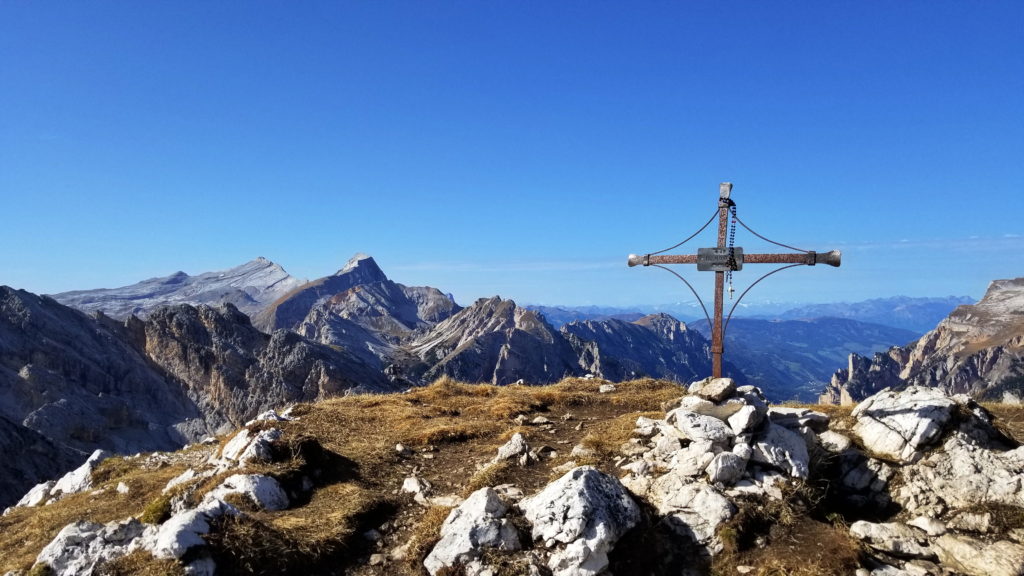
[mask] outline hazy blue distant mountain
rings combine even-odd
[[[644,317],[645,313],[637,309],[594,306],[581,306],[577,307],[563,306],[528,305],[523,308],[540,312],[550,324],[557,328],[574,321],[600,321],[610,319],[616,319],[631,322]]]
[[[869,354],[913,341],[918,335],[903,329],[839,318],[821,318],[809,320],[766,320],[733,317],[726,332],[725,359],[741,371],[747,383],[761,387],[770,400],[781,401],[792,399],[816,401],[821,390],[830,380],[836,366],[846,363],[850,353]],[[710,331],[706,320],[688,324],[690,328],[710,338]]]
[[[964,296],[924,297],[893,296],[856,302],[804,303],[788,301],[744,301],[735,309],[734,317],[773,320],[802,320],[827,317],[848,319],[900,328],[915,332],[919,336],[930,330],[958,306],[975,302],[972,298]],[[622,308],[595,306],[527,306],[543,313],[553,325],[558,326],[577,320],[599,320],[614,318],[630,321],[651,313],[666,313],[685,322],[690,323],[705,319],[705,313],[697,301],[641,305],[631,308]],[[713,300],[709,297],[705,303],[710,308]],[[726,300],[726,313],[733,302]]]
[[[973,299],[961,296],[957,297],[915,298],[903,296],[897,296],[888,298],[873,299],[854,303],[838,303],[810,304],[794,308],[773,316],[778,319],[791,320],[826,317],[843,318],[901,328],[915,332],[919,336],[932,329],[958,306],[973,303]]]

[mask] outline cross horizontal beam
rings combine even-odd
[[[837,250],[822,253],[813,252],[799,253],[753,254],[743,254],[743,263],[752,263],[803,264],[812,266],[818,264],[824,264],[836,267],[840,267],[841,253]],[[696,264],[698,256],[694,254],[674,255],[642,255],[631,254],[628,258],[628,267],[671,264]]]

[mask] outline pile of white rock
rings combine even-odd
[[[244,473],[244,468],[250,464],[272,461],[273,455],[272,444],[282,438],[279,428],[268,428],[254,432],[244,427],[202,467],[189,469],[168,482],[163,494],[170,494],[171,517],[159,524],[145,524],[134,518],[103,524],[81,521],[66,525],[36,558],[36,565],[44,564],[54,576],[92,574],[97,565],[139,550],[147,551],[158,559],[183,559],[188,552],[185,573],[192,575],[213,575],[216,570],[214,561],[205,550],[206,541],[201,537],[211,531],[211,523],[223,516],[236,516],[244,513],[225,500],[234,494],[260,510],[282,510],[289,507],[290,498],[277,480],[269,476]],[[44,504],[54,498],[91,488],[91,475],[97,464],[109,454],[96,452],[87,462],[58,481],[37,486],[17,504],[29,506]],[[238,472],[229,476],[197,502],[191,496],[202,480],[234,470]],[[268,414],[263,420],[282,420],[277,414]]]
[[[442,538],[424,564],[432,575],[459,564],[470,576],[489,574],[492,568],[482,563],[483,549],[490,548],[513,552],[521,548],[520,538],[508,519],[511,514],[523,518],[530,527],[531,551],[510,556],[535,574],[543,565],[556,576],[590,576],[601,573],[609,564],[608,553],[625,533],[642,520],[637,499],[647,500],[665,523],[673,528],[698,553],[710,555],[722,548],[715,532],[738,511],[731,498],[747,494],[781,498],[783,486],[792,478],[803,479],[809,475],[809,445],[818,446],[817,432],[827,430],[828,416],[805,409],[770,408],[759,389],[751,387],[736,388],[732,380],[722,378],[698,382],[662,420],[639,418],[636,439],[623,447],[624,455],[620,462],[625,474],[621,480],[588,466],[574,468],[535,495],[510,503],[488,488],[477,492],[451,513],[442,530]],[[528,452],[526,441],[518,436],[499,450],[499,458]]]

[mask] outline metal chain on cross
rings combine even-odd
[[[736,203],[730,200],[731,216],[732,216],[730,225],[728,242],[729,254],[729,269],[727,273],[727,281],[730,300],[732,299],[734,291],[732,279],[733,271],[737,265],[735,257],[735,240],[737,217],[737,208]]]
[[[841,253],[837,250],[821,253],[801,249],[767,239],[753,230],[738,218],[736,203],[730,199],[732,183],[721,183],[719,203],[715,214],[696,232],[678,244],[660,251],[640,256],[631,253],[628,259],[628,266],[653,266],[668,271],[685,283],[697,299],[712,329],[712,359],[713,377],[721,377],[722,357],[724,350],[724,332],[735,310],[750,289],[769,276],[786,269],[804,265],[813,266],[820,263],[836,267],[841,265]],[[744,263],[775,263],[784,265],[763,275],[745,289],[733,304],[723,326],[723,299],[724,285],[727,279],[731,299],[733,294],[732,273],[742,269]],[[698,271],[715,271],[715,287],[714,320],[709,315],[707,309],[699,295],[690,283],[676,272],[664,266],[666,264],[697,264]],[[755,236],[772,244],[793,250],[798,253],[762,254],[744,254],[743,248],[735,246],[735,236],[737,223]],[[702,232],[714,221],[716,214],[719,220],[717,246],[709,248],[699,248],[697,254],[679,255],[663,255],[663,253],[681,246]]]

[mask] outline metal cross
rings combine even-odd
[[[721,377],[724,333],[722,324],[723,314],[725,274],[729,272],[740,270],[744,263],[806,265],[825,264],[835,267],[840,266],[841,254],[838,250],[822,253],[811,251],[801,251],[797,253],[755,254],[744,254],[742,248],[730,246],[726,244],[730,209],[736,205],[730,198],[732,183],[721,183],[718,207],[718,239],[717,246],[712,248],[699,248],[697,254],[677,255],[647,254],[643,256],[632,254],[627,258],[629,267],[640,265],[644,266],[670,264],[697,264],[698,271],[715,271],[715,288],[714,317],[712,325],[713,378]]]

